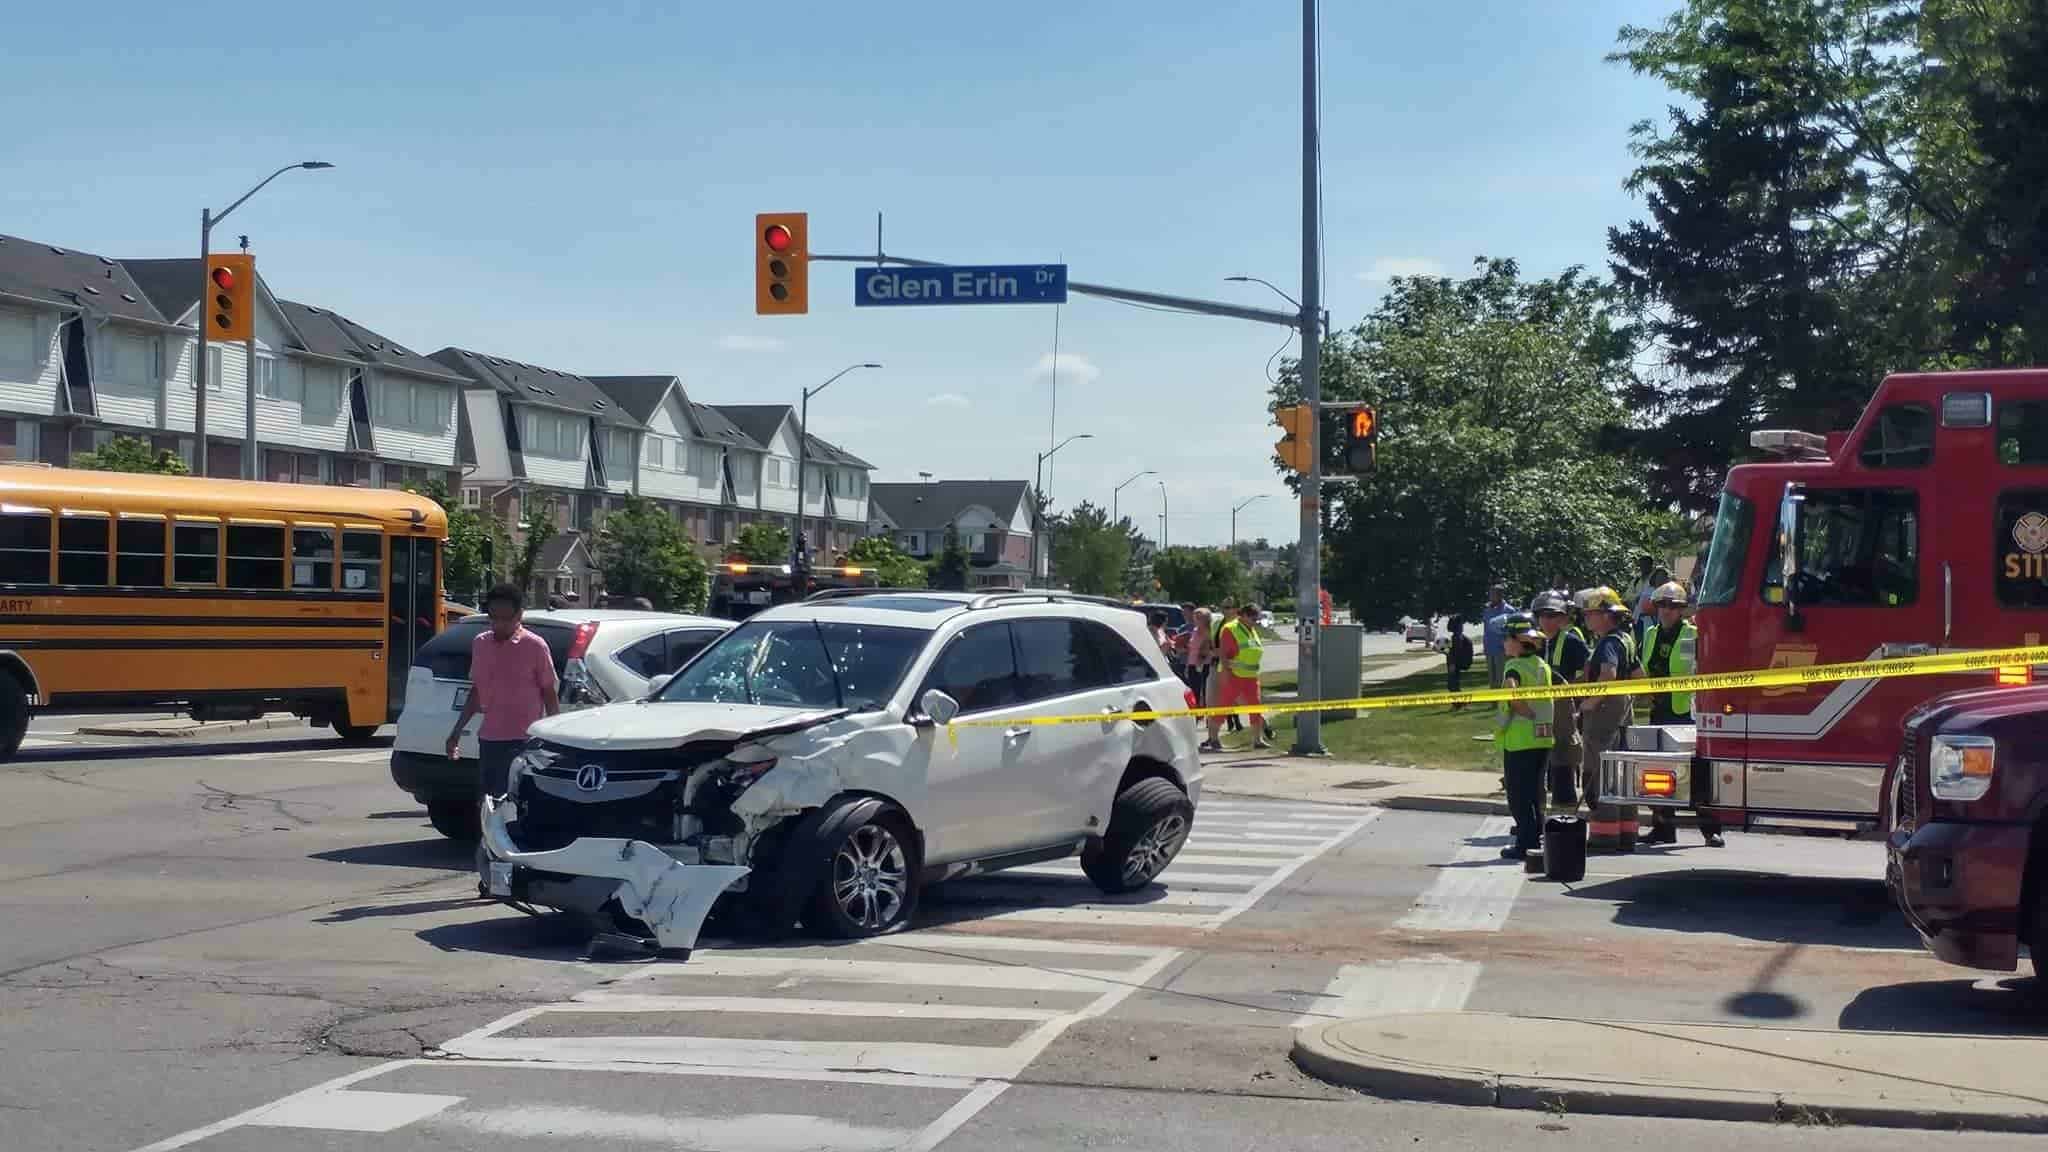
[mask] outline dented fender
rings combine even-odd
[[[482,839],[489,861],[545,872],[619,880],[614,896],[626,914],[647,924],[662,948],[693,949],[703,923],[719,896],[750,871],[743,865],[684,864],[650,843],[638,840],[584,837],[556,850],[521,852],[511,838],[505,815],[506,804],[496,797],[483,797]]]

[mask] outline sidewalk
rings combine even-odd
[[[77,735],[163,738],[183,738],[230,731],[292,727],[306,722],[292,713],[269,713],[256,719],[227,721],[200,721],[187,717],[168,717],[81,725],[70,733]]]
[[[2048,1039],[1793,1029],[1736,1025],[1585,1021],[1483,1013],[1417,1013],[1312,1024],[1295,1033],[1293,1057],[1311,1075],[1387,1098],[1583,1113],[1832,1125],[1840,1123],[1893,1127],[2048,1132],[2048,1089],[2041,1072],[2048,1063]]]
[[[1277,751],[1210,754],[1203,756],[1204,792],[1270,799],[1486,815],[1507,815],[1497,772],[1426,769],[1389,765],[1288,757]]]

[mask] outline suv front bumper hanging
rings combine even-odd
[[[499,797],[482,798],[482,841],[480,887],[491,898],[596,914],[608,899],[615,899],[623,912],[647,925],[662,949],[694,949],[703,922],[719,897],[750,871],[746,866],[684,863],[645,840],[582,837],[558,849],[522,852],[512,838],[505,813],[510,804]]]

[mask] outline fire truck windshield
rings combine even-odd
[[[1696,604],[1712,606],[1732,603],[1736,597],[1754,524],[1754,504],[1732,492],[1723,491],[1703,571],[1696,590]]]

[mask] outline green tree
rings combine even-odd
[[[1131,554],[1130,524],[1127,518],[1112,524],[1105,510],[1085,501],[1071,512],[1052,519],[1048,524],[1052,562],[1057,573],[1076,592],[1095,595],[1116,595],[1123,591]]]
[[[534,587],[535,571],[545,545],[555,534],[555,499],[551,497],[529,492],[524,499],[524,515],[520,528],[521,535],[516,556],[511,564],[510,581],[531,596],[536,591]]]
[[[148,444],[137,438],[117,435],[107,444],[97,449],[72,455],[70,467],[79,469],[134,473],[148,473],[174,475],[188,475],[190,470],[175,452],[153,450]]]
[[[608,514],[595,542],[594,557],[608,593],[619,597],[646,597],[659,611],[702,612],[708,598],[709,582],[707,567],[677,520],[651,501],[637,496],[626,496],[622,507]]]
[[[1192,602],[1202,605],[1242,604],[1251,598],[1252,588],[1249,573],[1229,549],[1198,547],[1172,547],[1157,553],[1153,560],[1153,576],[1161,588],[1158,593],[1169,602]]]
[[[1479,260],[1469,279],[1396,278],[1379,307],[1359,325],[1325,340],[1324,396],[1333,401],[1370,400],[1382,421],[1376,469],[1349,485],[1329,485],[1324,585],[1337,601],[1349,603],[1362,623],[1380,625],[1480,603],[1490,582],[1531,588],[1556,573],[1588,576],[1616,571],[1676,527],[1673,517],[1647,508],[1643,466],[1616,446],[1623,413],[1613,394],[1628,381],[1633,345],[1613,319],[1608,289],[1574,269],[1553,280],[1523,281],[1513,260]],[[1299,396],[1296,364],[1285,363],[1275,400],[1291,404]]]
[[[970,571],[970,559],[956,527],[949,524],[945,530],[940,556],[928,566],[928,583],[931,588],[952,591],[963,591],[967,588]]]
[[[443,553],[443,586],[447,597],[475,605],[496,578],[493,568],[484,561],[487,551],[496,564],[502,564],[510,549],[502,527],[488,510],[468,508],[453,498],[444,480],[436,477],[407,490],[432,500],[441,507],[448,520],[448,534]]]
[[[887,535],[876,535],[857,541],[846,555],[848,563],[855,566],[875,568],[879,585],[892,588],[923,588],[927,582],[927,570],[923,563],[901,552]]]
[[[791,538],[788,530],[780,524],[767,522],[755,522],[741,527],[731,551],[749,564],[778,565],[789,563],[791,555]]]

